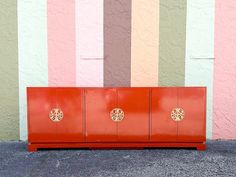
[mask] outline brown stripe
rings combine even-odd
[[[131,74],[131,0],[104,0],[104,86],[130,86]]]
[[[0,7],[0,140],[19,140],[19,99],[18,88],[19,90],[18,81],[18,62],[17,25],[17,0],[1,0]]]

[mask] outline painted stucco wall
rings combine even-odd
[[[30,1],[26,0],[20,0],[17,5],[18,19],[18,51],[19,55],[18,57],[19,79],[19,112],[20,138],[25,140],[27,137],[27,126],[26,87],[29,86],[48,86],[48,58],[47,27],[47,1],[45,0]],[[34,14],[33,16],[29,14]]]
[[[230,0],[116,0],[0,0],[0,116],[0,140],[27,139],[27,123],[26,86],[128,86],[132,87],[141,86],[207,86],[207,138],[214,139],[236,139],[236,106],[236,59],[234,59],[235,46],[236,14],[236,1]]]
[[[17,32],[17,5],[16,0],[1,0],[0,5],[0,140],[12,140],[19,139],[19,106],[18,102],[19,98],[18,89],[18,65]]]
[[[215,8],[216,11],[215,20],[216,29],[215,34],[215,52],[214,75],[214,93],[213,98],[214,102],[213,111],[213,139],[219,139],[223,138],[226,139],[236,139],[236,76],[236,59],[235,55],[236,49],[236,10],[236,1],[232,0],[228,0],[224,1],[217,0]]]
[[[132,2],[132,22],[131,27],[132,25],[131,32],[131,86],[158,86],[158,73],[159,51],[159,6],[160,0],[154,0],[147,3],[143,3],[143,0],[136,0]]]
[[[214,29],[215,0],[199,0],[197,1],[193,0],[189,0],[187,4],[187,11],[186,34],[186,42],[185,65],[185,86],[207,86],[207,137],[212,139],[212,122],[213,122],[212,118],[213,98],[213,71],[215,58],[214,57]]]
[[[184,86],[185,70],[185,58],[186,24],[186,20],[187,0],[160,0],[160,39],[159,50],[160,48],[159,57],[159,86]]]

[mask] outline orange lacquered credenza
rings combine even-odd
[[[101,148],[142,148],[165,147],[177,147],[196,148],[201,151],[206,149],[206,87],[147,87],[115,88],[89,88],[67,87],[27,87],[28,117],[28,151],[36,151],[40,148],[90,148],[94,149]]]

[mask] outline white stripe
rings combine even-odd
[[[186,53],[185,76],[185,86],[207,86],[207,138],[212,138],[212,109],[213,75],[214,50],[214,10],[215,12],[214,5],[214,0],[187,0],[187,16],[186,39]]]
[[[20,126],[20,140],[27,140],[27,124],[26,91],[26,87],[31,86],[48,86],[48,70],[47,47],[47,0],[34,1],[24,0],[19,0],[18,3],[18,37],[19,59],[19,92]]]
[[[76,0],[76,55],[77,69],[76,74],[77,86],[103,86],[103,56],[104,58],[103,49],[103,0]]]

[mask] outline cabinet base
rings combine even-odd
[[[39,149],[46,149],[65,148],[80,148],[99,149],[135,149],[154,148],[195,148],[200,151],[202,151],[206,150],[206,146],[205,142],[199,143],[168,143],[164,142],[160,143],[118,143],[113,142],[115,143],[28,143],[28,151],[33,152],[37,151]]]

